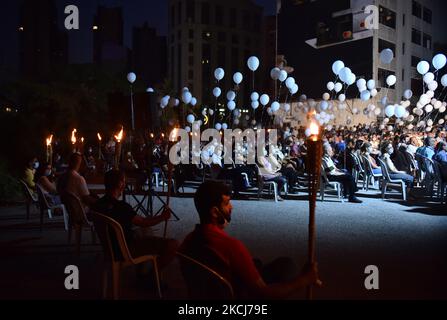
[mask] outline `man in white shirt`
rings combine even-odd
[[[84,178],[79,174],[80,167],[83,159],[81,154],[75,153],[70,156],[68,171],[60,177],[58,184],[58,192],[62,195],[67,192],[72,194],[79,198],[85,207],[91,207],[97,200],[97,198],[91,195],[86,182]]]

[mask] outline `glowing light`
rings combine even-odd
[[[76,136],[77,130],[78,129],[74,129],[72,132],[71,138],[71,142],[74,146],[76,144],[77,140]]]
[[[169,137],[169,141],[171,142],[175,142],[177,139],[179,130],[178,128],[174,128]],[[162,134],[162,135],[164,139],[164,134]]]
[[[122,127],[121,131],[117,134],[119,135],[115,135],[115,138],[119,144],[122,140],[124,135],[124,128]]]
[[[50,136],[50,137],[46,139],[46,143],[47,147],[51,146],[53,138],[53,135]]]
[[[101,141],[102,141],[102,137],[101,137],[100,133],[97,133],[98,140]]]

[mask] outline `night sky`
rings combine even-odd
[[[92,49],[93,43],[92,36],[90,31],[93,24],[93,18],[98,5],[113,6],[123,6],[125,23],[124,27],[125,31],[125,42],[126,46],[131,47],[131,35],[133,26],[140,26],[147,20],[150,26],[155,27],[161,35],[165,35],[167,31],[167,0],[56,0],[59,10],[59,25],[63,27],[63,21],[64,17],[63,13],[65,6],[70,4],[77,5],[80,11],[80,31],[69,31],[70,46],[69,49],[69,58],[71,63],[87,63],[92,61]],[[2,44],[0,48],[0,67],[11,66],[17,66],[18,62],[17,56],[18,48],[17,30],[19,22],[19,5],[20,1],[0,1],[0,35]],[[265,7],[265,14],[274,14],[276,5],[276,0],[256,0],[255,2]]]

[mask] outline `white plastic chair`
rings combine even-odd
[[[391,179],[387,166],[383,160],[379,158],[379,161],[384,179],[382,181],[382,198],[385,199],[386,195],[391,194],[386,192],[387,187],[391,185],[397,186],[401,187],[403,200],[405,201],[407,200],[406,189],[406,185],[404,181],[399,179]]]
[[[49,218],[53,220],[53,213],[55,209],[59,209],[62,211],[63,215],[65,230],[68,230],[68,217],[65,205],[64,204],[52,205],[49,204],[46,197],[45,196],[43,189],[39,184],[36,184],[36,187],[37,191],[40,210],[40,222],[41,230],[43,226],[43,222],[45,213],[47,213]]]
[[[342,185],[340,182],[330,181],[329,180],[323,166],[321,168],[320,191],[320,193],[321,201],[324,202],[325,194],[325,190],[329,187],[330,187],[337,192],[338,199],[343,203],[344,203],[344,201],[342,193]]]

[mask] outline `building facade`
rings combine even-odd
[[[161,83],[166,76],[167,54],[166,46],[167,48],[166,37],[158,36],[156,31],[154,28],[150,28],[146,22],[142,27],[133,27],[132,44],[132,57],[131,68],[137,75],[141,79],[149,86],[154,86]]]
[[[433,54],[433,0],[353,0],[329,1],[325,0],[307,1],[283,0],[283,9],[280,15],[280,50],[289,57],[292,66],[301,73],[297,76],[309,96],[318,98],[324,92],[327,81],[332,81],[331,64],[337,59],[343,60],[356,74],[358,78],[375,79],[379,90],[387,90],[386,79],[392,73],[397,77],[398,81],[395,87],[387,91],[390,102],[400,103],[404,90],[411,89],[417,94],[422,90],[421,76],[417,74],[416,67],[420,60],[431,61]],[[375,5],[379,10],[379,30],[366,30],[364,8],[369,5]],[[395,57],[390,65],[383,65],[380,60],[380,52],[387,48],[393,49]],[[281,34],[290,34],[289,30],[296,30],[305,29],[307,25],[307,31],[297,37],[299,43],[291,45],[288,38]],[[308,26],[315,26],[313,30]],[[354,95],[358,93],[352,89]]]
[[[43,0],[38,2],[31,0],[25,0],[20,7],[20,19],[18,28],[19,38],[20,73],[22,77],[40,80],[50,77],[51,71],[68,63],[68,38],[66,32],[59,29],[58,22],[57,8],[53,0]]]
[[[216,100],[212,96],[212,89],[218,85],[222,88],[223,96],[226,96],[226,91],[233,88],[233,73],[240,71],[244,76],[244,84],[240,89],[237,100],[237,107],[243,107],[252,88],[253,75],[247,67],[246,60],[253,55],[263,58],[263,8],[257,5],[251,0],[169,0],[168,55],[168,74],[173,83],[174,91],[179,91],[184,87],[188,87],[201,104],[214,104]],[[225,70],[225,77],[219,85],[214,78],[214,70],[219,67]],[[260,76],[265,67],[261,62],[260,71],[255,74]],[[222,98],[222,106],[226,101]],[[254,83],[259,83],[258,78]]]

